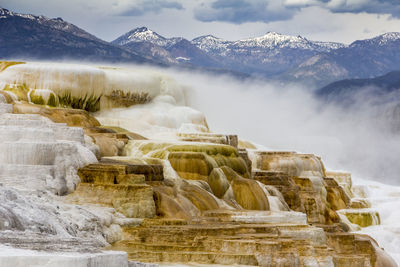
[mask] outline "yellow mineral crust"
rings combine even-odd
[[[136,165],[130,165],[114,163],[101,163],[89,165],[79,170],[78,174],[81,178],[81,182],[78,186],[75,192],[68,196],[69,201],[75,203],[90,203],[94,204],[114,207],[119,212],[123,214],[127,217],[136,218],[153,218],[156,214],[156,209],[153,197],[153,192],[152,187],[146,184],[145,181],[153,178],[143,173],[143,167]]]
[[[377,266],[395,266],[394,262],[379,248],[374,240],[364,236],[344,232],[342,228],[328,225],[340,221],[334,210],[349,206],[350,201],[345,192],[334,179],[325,176],[322,163],[316,156],[291,154],[292,160],[287,153],[282,161],[286,168],[281,168],[278,163],[266,170],[254,169],[251,175],[245,162],[234,147],[218,144],[190,142],[171,142],[148,140],[130,140],[125,147],[125,157],[105,157],[102,163],[87,166],[79,171],[82,182],[70,197],[71,202],[96,204],[113,207],[127,217],[145,218],[141,225],[123,225],[122,239],[113,243],[110,249],[127,251],[129,259],[155,263],[184,264],[274,266]],[[141,171],[151,164],[162,164],[164,179],[154,179]],[[271,212],[271,199],[276,199],[283,202],[286,207]],[[284,199],[293,199],[290,205],[304,210],[306,214],[289,210]],[[307,225],[307,220],[318,226]],[[300,172],[301,176],[291,176]],[[304,163],[307,159],[313,163]]]
[[[374,225],[379,225],[380,223],[380,217],[378,212],[370,209],[365,208],[363,209],[345,209],[338,211],[342,214],[346,216],[351,223],[358,225],[361,227],[366,227]]]
[[[156,142],[150,141],[131,141],[126,148],[127,155],[139,155],[135,151],[140,151],[140,154],[152,158],[157,158],[168,161],[168,163],[180,178],[189,181],[198,182],[195,184],[181,183],[178,192],[186,199],[190,200],[195,207],[201,212],[207,210],[220,208],[224,206],[231,208],[235,208],[253,210],[269,210],[268,191],[263,189],[262,185],[254,180],[250,179],[250,173],[244,160],[239,154],[236,148],[232,146],[219,144],[209,144],[194,142]],[[166,198],[161,195],[160,201]],[[286,206],[277,204],[277,207]]]
[[[0,61],[0,72],[4,71],[7,68],[11,66],[21,64],[25,64],[25,62],[9,61]]]
[[[0,62],[0,80],[5,84],[20,84],[32,89],[50,89],[59,96],[64,96],[69,93],[71,97],[82,100],[86,97],[101,98],[100,104],[101,108],[125,107],[134,104],[141,104],[147,102],[162,92],[168,91],[175,99],[178,103],[184,103],[184,95],[180,86],[172,79],[168,76],[150,70],[144,71],[140,69],[112,68],[104,68],[93,66],[70,64],[48,63],[30,62],[26,63],[20,62],[3,62]]]
[[[301,154],[293,152],[267,151],[253,151],[253,168],[259,173],[258,177],[262,177],[264,172],[268,173],[269,177],[274,173],[278,174],[275,179],[283,179],[282,173],[288,177],[283,178],[293,182],[298,186],[294,186],[289,182],[285,182],[286,185],[279,187],[283,195],[286,196],[285,200],[294,209],[300,211],[304,211],[307,215],[308,222],[312,223],[333,224],[337,224],[340,220],[335,210],[344,209],[349,207],[350,199],[344,190],[336,183],[334,179],[327,177],[324,165],[319,157],[311,154]],[[288,186],[299,193],[295,194],[288,193]],[[269,184],[269,178],[258,178],[262,182]]]
[[[268,170],[281,171],[291,176],[296,177],[307,177],[312,176],[325,177],[325,169],[322,162],[320,158],[314,155],[310,154],[300,154],[293,152],[277,152],[261,151],[259,152],[255,152],[257,156],[256,158],[256,162],[253,162],[257,168],[264,170]]]
[[[54,122],[61,123],[65,123],[69,126],[76,127],[93,127],[100,126],[100,123],[92,116],[87,112],[83,110],[74,109],[58,108],[49,108],[31,104],[14,104],[14,113],[25,114],[39,114],[43,116],[47,117]]]
[[[232,169],[227,166],[222,166],[221,168],[227,179],[230,183],[235,197],[236,202],[245,209],[250,210],[269,210],[270,208],[268,198],[264,191],[256,181],[249,179],[244,178],[239,175]]]
[[[327,172],[327,176],[328,175],[338,182],[339,185],[342,185],[337,189],[341,189],[340,196],[348,192],[349,193],[345,195],[351,196],[350,197],[346,206],[345,205],[335,206],[335,208],[341,216],[345,216],[344,221],[348,221],[350,228],[366,227],[380,224],[380,217],[379,213],[375,210],[371,209],[371,205],[366,198],[366,194],[362,187],[353,186],[351,175],[350,173],[340,172]],[[340,198],[333,198],[333,195],[331,199],[336,199],[334,203],[340,203]]]
[[[311,154],[301,154],[293,152],[248,151],[244,148],[255,148],[250,144],[238,141],[237,136],[205,133],[187,133],[178,135],[179,141],[164,141],[148,140],[115,125],[110,127],[100,125],[99,121],[83,110],[55,108],[23,103],[14,103],[14,113],[36,113],[70,126],[83,127],[85,132],[99,148],[98,163],[87,165],[78,171],[80,182],[73,193],[64,198],[70,203],[89,205],[115,210],[125,216],[118,224],[122,232],[108,241],[113,243],[110,249],[126,251],[130,260],[147,262],[166,263],[173,265],[182,264],[269,266],[397,266],[372,239],[366,236],[350,233],[339,218],[344,217],[349,223],[364,226],[379,223],[379,215],[370,210],[353,208],[366,206],[362,188],[351,186],[351,177],[344,173],[327,172],[320,158]],[[39,97],[33,102],[49,104],[51,92],[47,91],[32,91],[36,88],[51,89],[58,96],[66,91],[79,99],[86,95],[111,96],[102,98],[102,107],[111,107],[117,102],[122,106],[136,98],[129,92],[146,93],[152,97],[162,92],[176,89],[174,82],[157,74],[146,76],[119,69],[108,69],[94,67],[80,68],[78,72],[75,65],[61,65],[32,64],[28,66],[12,66],[0,72],[1,78],[9,78],[8,84],[19,84],[18,90],[0,92],[13,100],[22,92],[28,97]],[[173,100],[184,104],[184,96],[175,91]],[[49,74],[45,80],[41,73]]]

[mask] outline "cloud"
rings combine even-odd
[[[301,7],[319,6],[336,13],[353,13],[386,14],[390,14],[391,16],[399,18],[400,16],[400,2],[397,0],[286,0],[284,4],[288,7],[294,7],[292,6]]]
[[[197,19],[204,22],[221,21],[239,24],[246,22],[267,22],[291,19],[298,8],[297,7],[285,6],[284,1],[282,0],[267,1],[263,0],[217,0],[210,3],[205,3],[194,9],[195,17]]]
[[[330,0],[329,2],[323,3],[325,7],[333,12],[340,13],[348,12],[353,13],[363,13],[361,12],[376,14],[390,14],[394,17],[400,18],[400,2],[397,0],[338,0]]]
[[[112,7],[113,10],[116,15],[127,16],[140,16],[144,15],[148,13],[158,13],[164,9],[171,9],[182,10],[183,8],[182,4],[178,2],[174,1],[162,0],[150,0],[128,1],[121,0],[115,2]]]
[[[289,20],[303,8],[312,7],[320,7],[335,13],[350,13],[389,14],[394,17],[400,18],[400,2],[397,0],[212,0],[214,1],[203,2],[194,10],[195,18],[200,21],[206,22],[219,21],[227,22],[237,24],[248,22],[267,22]]]

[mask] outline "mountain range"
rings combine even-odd
[[[68,59],[119,62],[127,62],[144,63],[152,60],[136,53],[99,39],[74,25],[59,18],[50,19],[43,16],[26,15],[12,12],[6,9],[0,8],[0,58],[17,59]]]
[[[126,33],[110,43],[102,40],[81,29],[74,25],[59,18],[52,19],[41,16],[19,14],[0,8],[0,58],[25,59],[68,59],[115,62],[122,62],[145,63],[188,68],[204,69],[218,72],[251,75],[288,82],[301,82],[306,83],[315,88],[321,87],[335,81],[343,79],[370,78],[384,74],[394,70],[400,70],[400,33],[388,33],[369,39],[356,41],[349,45],[332,42],[311,41],[301,36],[292,36],[269,32],[262,36],[234,41],[229,41],[210,35],[202,36],[189,40],[182,37],[167,38],[145,27],[136,28]]]
[[[116,39],[112,43],[118,45],[134,50],[140,47],[146,46],[150,43],[158,48],[158,55],[162,54],[167,55],[164,62],[168,62],[172,59],[202,67],[227,68],[240,72],[263,75],[269,77],[286,71],[292,67],[299,64],[317,53],[327,52],[346,46],[340,43],[318,42],[310,41],[303,37],[299,36],[291,36],[270,32],[260,37],[246,39],[235,41],[229,41],[221,39],[211,35],[201,36],[190,41],[180,37],[166,38],[151,30],[145,27],[141,27],[133,30]],[[147,55],[152,55],[154,50],[150,50]]]

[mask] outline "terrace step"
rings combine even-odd
[[[134,259],[145,262],[158,262],[189,263],[191,262],[203,264],[210,264],[233,265],[246,265],[257,266],[259,265],[256,256],[251,254],[229,254],[223,253],[201,252],[165,252],[143,251],[138,251],[134,253],[128,253],[128,257]]]

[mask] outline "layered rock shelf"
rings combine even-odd
[[[0,266],[12,267],[39,266],[100,266],[124,266],[129,267],[125,252],[104,252],[102,248],[107,244],[105,240],[94,238],[98,233],[84,231],[90,229],[90,224],[99,226],[96,216],[86,211],[80,211],[79,208],[67,206],[55,195],[64,195],[74,190],[80,179],[76,173],[79,168],[96,161],[95,156],[84,145],[84,135],[82,129],[69,127],[64,123],[55,123],[47,118],[34,114],[12,114],[13,108],[11,104],[0,103],[0,146],[2,151],[0,155],[0,194],[1,198],[0,211]],[[79,218],[80,222],[69,221],[71,217]]]
[[[122,134],[85,125],[85,132],[90,134],[94,143],[102,143],[95,138],[107,138],[111,143],[123,141],[125,148],[111,155],[97,154],[101,161],[83,166],[76,173],[79,177],[64,202],[78,205],[90,205],[105,209],[112,208],[129,220],[122,220],[114,230],[119,232],[106,240],[113,245],[108,249],[126,252],[130,260],[152,263],[187,263],[229,265],[270,266],[390,266],[391,260],[371,238],[350,233],[336,211],[345,216],[353,223],[369,221],[363,219],[363,212],[350,209],[352,201],[346,191],[351,190],[351,185],[344,188],[338,184],[345,185],[343,175],[329,173],[335,178],[329,178],[320,159],[313,155],[288,152],[249,151],[238,148],[237,138],[203,134],[189,140],[187,133],[185,141],[162,142],[147,140],[135,140],[126,133]],[[37,114],[7,114],[0,116],[0,130],[9,134],[2,134],[2,150],[15,152],[2,155],[2,183],[18,186],[16,180],[21,179],[20,188],[26,186],[23,176],[27,172],[42,180],[30,179],[31,189],[48,187],[57,194],[66,194],[69,190],[49,187],[48,179],[60,176],[59,164],[56,160],[58,154],[77,143],[84,145],[85,140],[82,129],[69,127],[65,124],[55,123]],[[109,255],[114,263],[121,260],[115,255],[99,251],[103,244],[71,238],[63,240],[55,238],[61,251],[67,254],[75,242],[92,249],[91,255]],[[33,244],[45,252],[52,244],[50,239],[33,235],[31,243],[21,242],[17,234],[10,237],[4,236],[2,243],[27,249]],[[12,107],[6,104],[2,108],[9,112]],[[82,250],[79,257],[85,258]],[[12,175],[14,180],[6,179]],[[47,257],[41,256],[45,262]]]
[[[301,223],[287,223],[291,215],[281,215],[280,220],[275,219],[273,214],[266,212],[264,214],[248,212],[240,215],[246,218],[236,222],[234,213],[222,214],[225,216],[204,218],[201,223],[185,223],[181,221],[144,221],[142,226],[126,228],[126,240],[115,243],[113,249],[127,251],[130,258],[148,262],[178,262],[182,263],[189,262],[208,264],[267,266],[315,266],[375,266],[375,259],[381,256],[373,240],[345,233],[337,234],[325,234],[321,228],[314,227]],[[262,223],[251,222],[258,216],[262,216]],[[391,263],[381,258],[379,264]]]
[[[137,92],[114,81],[117,70],[96,71],[104,81],[98,84],[89,71],[79,76],[72,68],[58,67],[50,72],[54,80],[54,89],[28,89],[35,84],[44,84],[40,70],[29,64],[21,68],[32,73],[27,83],[10,85],[0,95],[0,243],[6,247],[0,250],[0,266],[46,266],[53,263],[57,266],[86,266],[93,267],[177,265],[276,266],[327,266],[392,267],[397,265],[370,236],[354,233],[362,228],[380,223],[380,216],[371,206],[362,187],[354,186],[349,173],[327,171],[319,156],[286,151],[263,151],[233,135],[210,133],[203,114],[185,106],[184,91],[171,80],[155,74],[147,82],[143,81],[144,90]],[[125,98],[144,92],[151,97],[137,109],[135,120],[125,114],[126,106],[116,110],[121,117],[114,119],[111,108],[118,104],[100,97],[113,92],[110,84],[116,87]],[[65,77],[81,86],[71,89],[74,102],[66,108],[59,103],[68,100],[68,88],[62,88],[58,71],[66,71]],[[124,74],[131,83],[142,81],[139,77]],[[31,97],[40,97],[48,103],[35,104]],[[84,101],[86,110],[98,112],[93,114],[81,109]],[[85,93],[94,93],[89,102]],[[13,249],[14,254],[1,253]],[[143,130],[137,133],[133,129]]]
[[[78,173],[81,178],[81,182],[74,193],[68,196],[70,201],[76,203],[87,203],[107,205],[112,207],[129,218],[153,218],[156,212],[153,197],[153,191],[151,186],[144,183],[147,181],[162,181],[162,167],[160,166],[119,164],[117,163],[100,163],[96,164],[91,164],[79,170]]]

